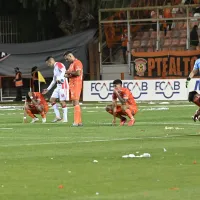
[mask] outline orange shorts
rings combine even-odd
[[[32,113],[35,114],[40,114],[40,113],[37,109],[35,105],[29,105],[29,107]],[[45,115],[47,113],[49,108],[48,105],[42,105],[44,108]]]
[[[82,84],[81,86],[77,86],[71,87],[69,89],[69,94],[70,100],[73,100],[71,101],[76,100],[80,100],[80,97],[82,89]]]
[[[127,105],[128,107],[131,111],[134,116],[138,111],[138,108],[136,106],[132,105]],[[121,113],[125,115],[127,114],[125,113],[124,112],[121,105],[117,105],[117,113]]]

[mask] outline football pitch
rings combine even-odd
[[[171,102],[168,104],[161,104],[157,101],[155,104],[139,103],[139,111],[136,117],[136,124],[132,127],[111,126],[112,117],[104,111],[105,103],[87,104],[82,105],[84,127],[70,127],[73,120],[73,109],[69,107],[69,124],[55,123],[50,122],[55,118],[51,108],[47,118],[47,123],[22,124],[23,112],[20,105],[16,106],[12,105],[0,104],[0,199],[5,200],[114,200],[187,200],[200,198],[200,122],[193,122],[191,118],[197,108],[192,104],[185,102]],[[150,154],[150,157],[141,157],[145,153]],[[124,155],[134,154],[136,157],[132,155],[128,157]]]

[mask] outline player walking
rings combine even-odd
[[[54,67],[54,72],[53,79],[48,88],[43,90],[43,94],[45,94],[50,90],[51,90],[53,86],[57,83],[57,87],[54,90],[51,96],[50,101],[55,113],[56,117],[52,122],[62,121],[63,122],[68,122],[68,118],[67,113],[68,112],[66,102],[67,98],[68,80],[64,77],[66,70],[65,66],[60,62],[56,62],[54,58],[50,56],[45,60],[47,65],[50,67]],[[62,119],[59,111],[58,106],[56,103],[56,99],[59,99],[62,107],[63,113],[63,119]]]
[[[128,88],[126,88],[122,87],[122,81],[118,79],[117,79],[113,81],[114,88],[112,98],[113,100],[112,105],[108,105],[106,108],[106,111],[112,115],[114,116],[113,124],[116,124],[116,117],[120,119],[120,125],[122,126],[126,123],[127,119],[123,116],[128,116],[130,120],[128,123],[128,126],[133,126],[135,122],[134,116],[137,112],[138,111],[136,103],[132,94]],[[122,105],[118,105],[117,102],[117,98],[121,104]]]
[[[73,54],[69,52],[64,53],[64,57],[66,61],[71,63],[68,70],[66,71],[65,76],[65,77],[69,78],[69,87],[70,101],[71,99],[74,107],[74,121],[73,126],[82,126],[82,121],[80,103],[79,105],[80,95],[82,90],[83,74],[83,66],[81,61],[76,58],[75,58]]]

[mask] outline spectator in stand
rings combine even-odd
[[[194,16],[195,17],[200,17],[200,7],[198,7],[195,9]],[[196,19],[195,22],[194,26],[195,25],[197,25],[199,29],[200,27],[200,19]]]
[[[151,21],[152,23],[151,28],[154,30],[152,31],[157,31],[157,23],[156,19],[157,17],[157,13],[155,11],[151,11],[151,15],[150,13],[152,20]]]
[[[172,13],[171,8],[165,8],[164,11],[164,18],[172,18]],[[172,29],[172,26],[173,20],[166,20],[167,28],[165,29],[169,28],[167,29],[170,30]],[[171,4],[169,1],[168,6],[171,6]],[[164,31],[167,32],[167,30]]]
[[[183,9],[182,8],[175,7],[171,9],[173,10],[172,11],[171,14],[172,12],[172,17],[175,18],[177,14],[182,14],[183,13]],[[178,2],[178,0],[174,2],[174,5],[182,5],[182,2],[181,4],[180,0]]]
[[[172,8],[172,17],[174,18],[178,17],[182,17],[184,16],[185,18],[185,13],[183,16],[184,10],[181,8],[176,7]],[[178,21],[173,21],[172,25],[172,29],[176,28],[177,29],[182,28],[180,27],[184,27],[184,22]],[[181,0],[175,0],[174,5],[183,5],[184,1],[183,4]]]
[[[199,39],[197,29],[198,31],[198,27],[199,26],[195,25],[190,33],[190,50],[197,50],[198,48],[199,43]]]
[[[127,51],[128,38],[128,34],[127,29],[125,29],[121,37],[122,46],[122,50],[124,62],[124,64],[127,64],[127,59],[126,55]]]

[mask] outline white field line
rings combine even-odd
[[[146,137],[141,137],[125,138],[108,139],[95,140],[79,141],[63,142],[51,142],[39,143],[35,143],[19,144],[14,144],[0,145],[0,147],[7,147],[24,146],[34,146],[45,145],[49,145],[66,144],[75,144],[80,143],[78,144],[84,143],[82,144],[87,143],[104,142],[120,141],[133,140],[137,140],[154,139],[169,139],[177,137],[180,137],[184,135],[173,135],[171,136],[160,136],[156,137],[158,136]]]
[[[186,104],[180,105],[182,104],[178,105],[172,105],[164,104],[162,105],[138,105],[139,109],[141,107],[149,107],[147,108],[152,107],[194,107],[197,105],[184,105]],[[80,106],[84,109],[97,108],[95,109],[100,108],[105,108],[106,105],[110,105],[109,104],[105,104],[105,106],[100,105],[102,106],[94,106],[96,107],[90,106],[88,107]]]
[[[14,128],[0,128],[0,130],[12,130]]]
[[[33,140],[31,139],[35,140],[39,139],[37,140],[46,139],[74,139],[74,137],[50,137],[52,136],[48,137],[49,136],[43,137],[45,136],[37,137],[21,136],[1,136],[0,139],[13,139],[11,140],[16,139],[28,139]],[[91,137],[85,137],[83,136],[80,138],[85,139],[103,139],[103,137],[95,137],[89,136]]]
[[[183,125],[196,126],[200,126],[200,124],[197,123],[199,122],[194,123],[196,122],[192,123],[178,122],[137,122],[137,120],[134,126],[138,124],[142,124],[157,125]],[[111,127],[112,123],[102,123],[92,122],[87,123],[89,124],[100,125],[104,126],[102,125],[110,125]]]
[[[183,125],[196,126],[200,126],[200,123],[196,122],[197,123],[193,122],[192,123],[178,122],[140,122],[136,121],[135,125],[131,128],[134,128],[134,126],[146,124],[151,125]],[[81,127],[72,127],[68,125],[72,125],[69,123],[60,123],[62,122],[54,123],[48,122],[43,124],[39,122],[37,122],[33,124],[29,123],[9,123],[10,126],[14,125],[14,126],[18,125],[21,126],[22,124],[26,125],[30,125],[32,126],[37,125],[41,125],[45,127],[45,124],[46,125],[59,125],[57,124],[63,125],[69,128],[75,128],[73,129],[80,128],[85,128],[83,127],[85,126]],[[112,123],[100,122],[100,123],[93,121],[88,121],[84,123],[83,122],[83,126],[84,124],[86,125],[85,127],[87,127],[87,125],[94,125],[101,126],[110,125],[111,127]],[[6,126],[9,124],[0,124],[2,126]],[[50,128],[48,127],[46,127],[46,128]],[[54,126],[50,126],[52,127]],[[114,127],[116,127],[115,125]]]
[[[156,104],[151,104],[149,105],[138,105],[139,109],[141,107],[154,107],[152,108],[157,107],[195,107],[195,105],[191,104],[181,104],[177,105],[163,104],[162,105]],[[110,103],[103,105],[102,104],[100,105],[96,104],[96,106],[92,105],[94,106],[86,106],[82,105],[82,107],[81,105],[82,109],[94,109],[105,108],[106,105],[110,105],[108,104]],[[5,108],[3,108],[3,105],[0,109],[1,110],[8,110],[6,111],[11,110],[11,111],[16,110],[22,110],[23,106],[17,106],[13,108],[12,106],[12,109],[8,108],[8,106],[5,106]],[[72,106],[68,106],[69,109],[71,109],[74,107]],[[51,107],[50,105],[50,109],[54,109]],[[58,106],[58,107],[62,108],[59,106]]]

